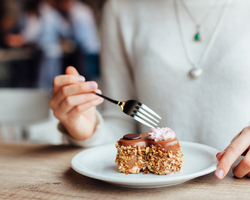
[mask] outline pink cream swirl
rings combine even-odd
[[[166,127],[161,128],[157,127],[158,128],[151,128],[149,134],[148,132],[149,136],[149,139],[153,139],[155,141],[163,141],[169,139],[175,138],[175,134],[170,128]]]

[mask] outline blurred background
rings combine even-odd
[[[4,141],[29,140],[40,142],[59,143],[61,135],[57,130],[56,125],[58,122],[53,116],[49,109],[48,105],[54,77],[64,73],[66,67],[70,65],[75,66],[81,75],[85,76],[87,80],[98,80],[100,76],[99,66],[100,42],[100,31],[101,11],[105,0],[0,0],[0,140]]]

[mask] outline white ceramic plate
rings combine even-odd
[[[88,149],[81,152],[74,156],[71,162],[72,168],[79,173],[86,176],[114,184],[127,187],[146,188],[162,187],[167,186],[178,184],[185,182],[189,180],[215,171],[217,163],[216,156],[217,150],[211,147],[201,144],[189,142],[184,142],[180,142],[182,147],[183,157],[184,163],[182,169],[182,173],[173,175],[165,175],[145,174],[141,173],[137,174],[129,174],[119,173],[116,164],[115,165],[116,151],[115,144],[109,144]]]

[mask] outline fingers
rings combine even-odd
[[[56,118],[63,121],[63,117],[64,118],[67,116],[65,115],[70,115],[71,120],[77,119],[83,112],[90,108],[98,105],[102,103],[104,99],[94,94],[80,94],[82,95],[78,95],[67,97],[60,106],[56,109],[54,109],[54,114]]]
[[[81,116],[83,112],[93,107],[97,106],[103,102],[104,100],[104,99],[100,97],[92,101],[90,101],[88,102],[74,107],[68,114],[68,116],[69,116],[71,120],[75,120],[79,118],[80,114]]]
[[[248,150],[248,153],[246,155],[237,166],[233,168],[233,172],[236,177],[241,178],[248,174],[250,171],[250,153]]]
[[[66,75],[60,75],[54,78],[53,87],[53,94],[57,93],[60,89],[64,86],[81,82],[84,82],[85,80],[85,78],[84,77],[79,75],[79,74],[75,68],[71,66],[68,66],[66,70]]]
[[[66,69],[65,73],[69,75],[74,75],[79,76],[79,74],[77,70],[72,66],[68,66]]]
[[[98,86],[96,82],[92,81],[91,82],[87,82],[79,84],[75,84],[63,87],[58,93],[54,94],[54,95],[50,102],[50,108],[53,109],[57,109],[63,101],[64,100],[68,97],[79,94],[85,94],[89,93],[98,92],[100,93],[101,91],[96,89]],[[98,96],[94,94],[93,94],[91,94],[95,96],[96,97]]]
[[[242,153],[243,152],[248,148],[250,139],[250,127],[246,127],[248,128],[243,129],[241,133],[238,137],[233,140],[230,145],[226,148],[225,153],[219,152],[221,153],[217,154],[217,158],[219,161],[218,166],[217,164],[217,169],[215,173],[216,178],[221,179],[223,179],[228,172],[231,166]]]
[[[76,106],[87,104],[88,104],[95,100],[99,98],[100,97],[94,94],[88,93],[90,94],[83,94],[71,96],[67,97],[61,104],[58,108],[59,109],[61,114],[66,114]]]
[[[56,77],[55,76],[53,83],[53,95],[57,93],[61,88],[65,86],[74,84],[78,83],[85,82],[85,78],[83,76],[69,75],[61,75]]]
[[[225,149],[225,150],[218,153],[217,153],[216,157],[218,161],[220,161],[228,147]],[[231,142],[231,143],[237,139],[241,134],[243,130],[240,132],[240,133],[235,136]],[[242,156],[245,156],[249,149],[250,149],[250,145],[242,154]]]

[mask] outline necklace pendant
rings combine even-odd
[[[201,36],[199,31],[195,34],[194,39],[194,40],[199,42],[200,40],[201,42]]]
[[[195,79],[201,76],[202,72],[202,69],[200,68],[195,68],[191,69],[189,74],[190,74],[191,77]]]

